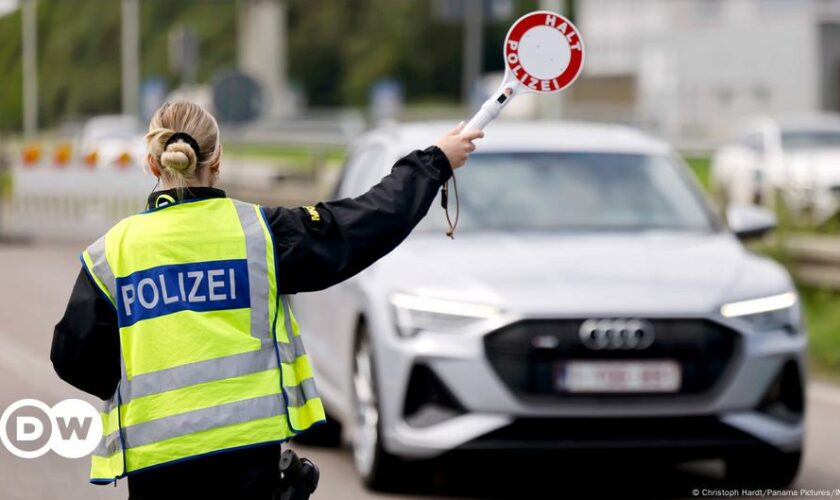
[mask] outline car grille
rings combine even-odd
[[[584,319],[564,319],[559,320],[524,320],[508,325],[485,336],[485,347],[487,356],[496,373],[515,395],[521,398],[551,401],[594,398],[601,400],[639,397],[660,398],[673,398],[674,393],[610,393],[564,394],[555,388],[555,371],[559,363],[574,360],[676,360],[681,367],[682,383],[678,395],[701,394],[710,390],[726,369],[738,347],[740,335],[724,326],[707,320],[695,319],[659,319],[647,320],[655,333],[655,341],[644,350],[593,350],[582,344],[578,332]],[[551,343],[545,343],[546,338],[552,339]]]

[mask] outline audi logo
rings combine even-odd
[[[579,331],[579,337],[584,346],[593,350],[643,350],[648,348],[654,341],[655,336],[653,326],[648,321],[637,319],[588,319],[581,324]]]

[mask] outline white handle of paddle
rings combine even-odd
[[[481,130],[499,115],[502,110],[512,98],[513,89],[506,87],[501,89],[486,101],[483,104],[480,109],[467,124],[462,131]]]

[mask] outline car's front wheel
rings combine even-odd
[[[374,355],[370,339],[366,329],[363,325],[359,332],[354,352],[353,369],[353,389],[355,409],[353,452],[356,467],[366,486],[375,490],[390,489],[399,482],[399,460],[385,451],[382,447],[380,409],[378,397]]]
[[[726,478],[729,482],[746,487],[765,487],[784,488],[789,486],[795,479],[799,470],[801,461],[801,451],[787,453],[770,451],[762,451],[735,455],[726,459]]]

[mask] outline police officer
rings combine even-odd
[[[356,199],[344,199],[296,209],[257,206],[229,198],[213,186],[219,174],[222,154],[218,125],[209,112],[190,102],[166,103],[152,118],[147,136],[149,168],[164,188],[149,195],[148,210],[120,221],[82,253],[82,267],[63,318],[55,327],[51,356],[57,375],[76,387],[105,400],[103,438],[92,456],[91,483],[109,483],[128,475],[130,498],[230,498],[269,499],[276,484],[280,443],[326,419],[297,327],[285,295],[323,289],[353,276],[398,246],[427,212],[441,185],[465,162],[482,132],[461,133],[462,125],[440,138],[436,145],[401,158],[381,182]]]

